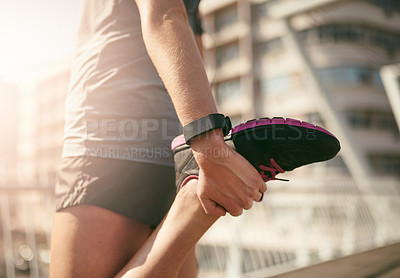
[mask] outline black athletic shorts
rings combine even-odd
[[[59,211],[68,207],[82,204],[98,206],[109,210],[143,223],[148,224],[154,228],[159,224],[169,209],[175,197],[176,191],[174,179],[174,171],[173,167],[163,166],[149,163],[129,161],[116,159],[84,156],[62,158],[61,164],[58,175],[58,180],[56,186],[56,210]]]

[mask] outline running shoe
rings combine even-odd
[[[291,171],[301,166],[317,162],[325,161],[334,157],[340,151],[340,144],[337,138],[333,134],[321,127],[303,121],[287,118],[273,117],[275,118],[263,118],[256,120],[251,120],[234,127],[224,139],[226,143],[245,158],[257,169],[264,181],[277,180],[283,180],[276,177],[276,175],[287,171]],[[176,185],[179,190],[189,179],[198,178],[199,172],[199,168],[191,150],[190,146],[186,144],[182,134],[172,141],[171,146],[174,155],[176,178]]]

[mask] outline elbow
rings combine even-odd
[[[179,23],[189,24],[187,14],[183,5],[180,7],[170,7],[163,9],[158,9],[150,10],[147,15],[142,15],[142,28],[158,28],[156,29],[162,28],[165,26],[170,26]]]
[[[169,9],[163,14],[162,18],[162,22],[167,22],[171,21],[176,22],[182,22],[189,23],[186,11],[184,7],[182,6],[183,7],[178,7]]]

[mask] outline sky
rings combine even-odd
[[[25,69],[31,69],[43,64],[50,63],[59,59],[67,58],[72,56],[75,44],[75,38],[77,30],[81,0],[0,0],[0,77],[15,74]]]

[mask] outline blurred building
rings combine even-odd
[[[396,0],[389,1],[371,0],[337,1],[328,0],[318,1],[275,0],[263,1],[223,0],[219,1],[203,0],[202,11],[204,15],[204,26],[208,34],[204,38],[206,63],[217,102],[221,111],[231,116],[235,123],[254,118],[280,116],[296,118],[327,127],[340,137],[343,149],[341,153],[349,169],[355,164],[361,164],[365,173],[373,172],[373,176],[400,176],[400,135],[380,78],[379,71],[382,66],[400,61],[400,2]],[[342,174],[346,172],[342,159],[339,157],[327,163]],[[326,98],[329,107],[337,117],[321,104],[318,97]]]
[[[17,153],[16,143],[17,137],[17,115],[18,91],[16,85],[4,83],[5,84],[0,84],[0,109],[1,113],[0,120],[0,130],[2,135],[0,139],[0,186],[3,186],[16,180],[17,176],[17,161],[16,163]]]
[[[203,271],[200,277],[264,277],[399,241],[400,220],[396,212],[400,207],[399,189],[400,163],[400,136],[390,103],[381,80],[380,71],[385,65],[400,63],[400,1],[396,0],[223,0],[217,1],[203,0],[201,5],[206,33],[203,38],[205,48],[205,62],[215,97],[221,112],[230,116],[234,124],[255,118],[280,116],[301,119],[327,128],[337,135],[342,145],[340,156],[330,161],[296,169],[289,183],[270,182],[263,202],[254,206],[251,211],[238,219],[222,218],[202,239],[198,247],[199,266]]]
[[[18,106],[18,138],[17,143],[18,159],[20,175],[20,185],[25,187],[36,186],[50,186],[54,184],[58,165],[61,155],[63,137],[65,106],[65,98],[67,94],[70,71],[70,64],[68,59],[68,62],[61,61],[45,67],[35,72],[24,75],[19,83],[19,92],[20,98]]]
[[[63,136],[65,105],[64,105],[68,87],[70,63],[69,61],[58,61],[53,64],[13,77],[0,85],[0,116],[0,125],[3,137],[0,141],[0,239],[0,277],[48,277],[50,234],[54,210],[54,188],[57,169],[61,155]]]
[[[203,25],[207,33],[204,37],[205,61],[219,109],[224,113],[230,115],[234,123],[254,118],[280,116],[296,118],[326,127],[336,134],[341,135],[335,128],[332,117],[318,101],[310,74],[305,69],[304,60],[290,43],[283,19],[288,16],[290,25],[295,31],[300,45],[308,55],[311,65],[324,93],[329,97],[329,105],[344,119],[351,148],[344,144],[342,153],[345,157],[349,150],[357,149],[362,161],[367,161],[368,168],[375,175],[400,176],[400,135],[379,74],[382,66],[400,61],[400,1],[360,0],[343,0],[303,1],[287,0],[224,0],[218,1],[202,0]],[[64,111],[64,100],[67,92],[69,76],[69,63],[60,62],[32,74],[26,75],[15,90],[19,92],[17,153],[20,158],[19,172],[28,181],[44,182],[55,179],[55,168],[61,152]],[[341,174],[348,174],[341,157],[324,164],[332,167],[325,167]],[[320,3],[319,7],[307,9],[308,3]],[[349,164],[353,161],[344,159]],[[339,140],[347,142],[344,137]]]

